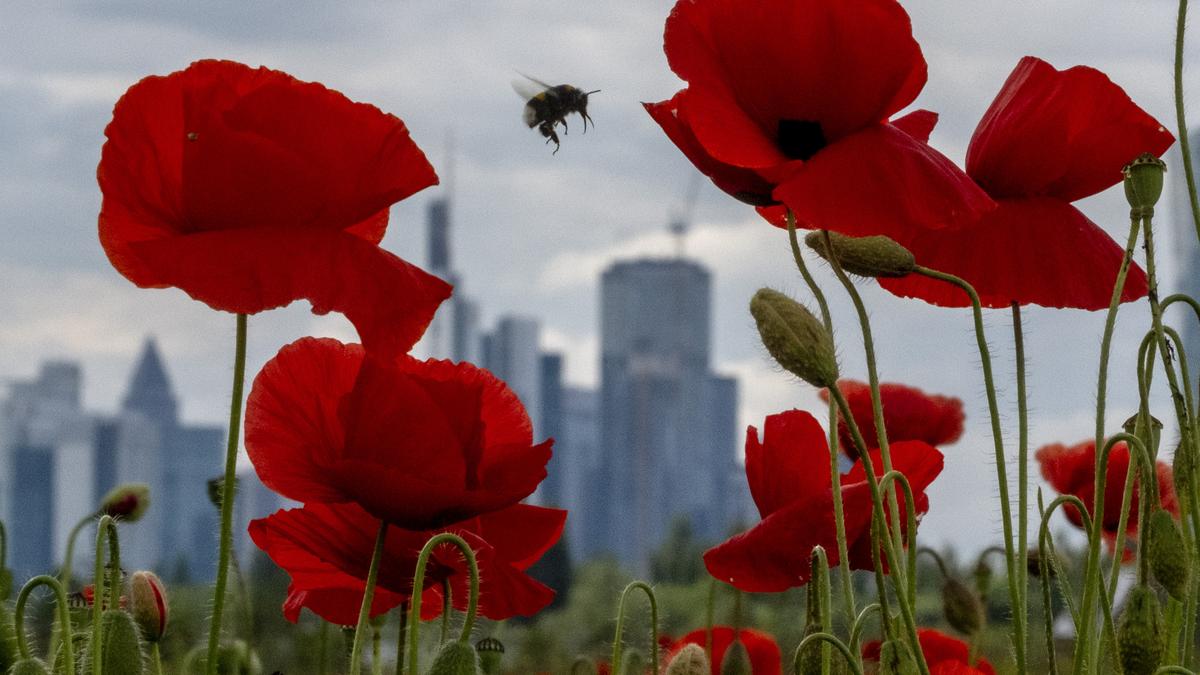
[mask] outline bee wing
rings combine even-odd
[[[512,80],[512,87],[521,97],[527,100],[542,92],[552,89],[552,85],[517,71],[521,78]]]

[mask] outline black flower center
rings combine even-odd
[[[826,146],[827,142],[819,123],[813,121],[784,119],[779,121],[777,139],[778,147],[783,154],[792,159],[805,160],[809,159]]]

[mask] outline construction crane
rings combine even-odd
[[[675,241],[675,253],[677,259],[685,258],[686,236],[692,224],[692,219],[701,184],[702,175],[698,173],[693,173],[689,180],[683,201],[675,211],[670,220],[668,228]]]

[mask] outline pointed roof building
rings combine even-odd
[[[140,412],[152,421],[172,426],[176,424],[178,419],[177,402],[154,337],[148,337],[144,344],[141,355],[130,382],[122,407],[125,412]]]

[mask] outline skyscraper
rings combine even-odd
[[[427,265],[430,272],[446,281],[455,287],[453,295],[441,305],[417,348],[422,356],[476,362],[480,359],[479,313],[476,302],[465,294],[458,275],[453,267],[451,229],[451,200],[447,197],[439,197],[430,202],[427,211]]]
[[[537,320],[531,317],[507,315],[500,318],[495,329],[484,339],[485,351],[482,365],[506,383],[522,402],[532,421],[535,435],[539,440],[548,436],[543,426],[542,405],[542,354],[540,350],[540,326]]]
[[[600,546],[640,572],[644,571],[648,555],[661,541],[675,516],[687,515],[697,536],[711,540],[723,535],[728,526],[727,479],[735,465],[735,439],[736,383],[716,376],[710,370],[711,281],[709,272],[696,262],[678,259],[617,262],[603,273],[601,293],[601,373],[600,436],[602,463],[597,482],[607,488],[605,530],[599,533]]]

